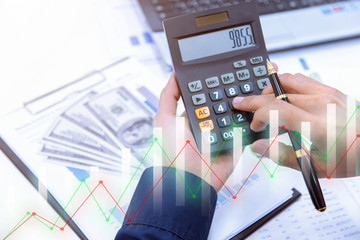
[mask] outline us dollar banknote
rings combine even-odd
[[[85,104],[87,108],[96,118],[103,128],[112,138],[112,139],[123,147],[130,148],[133,154],[141,162],[153,140],[152,129],[152,124],[154,113],[151,111],[142,103],[125,87],[120,87],[98,95]],[[147,161],[143,163],[146,165]]]

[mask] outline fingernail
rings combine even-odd
[[[243,101],[244,97],[235,97],[233,100],[233,105],[238,105]]]

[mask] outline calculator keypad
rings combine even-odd
[[[270,85],[270,81],[269,78],[265,78],[263,79],[257,80],[257,84],[259,89],[263,90],[264,89],[269,85]]]
[[[227,107],[225,103],[226,102],[221,102],[221,103],[214,105],[214,110],[216,114],[221,114],[226,112],[227,111]]]
[[[247,83],[242,83],[240,86],[242,93],[245,94],[250,93],[254,91],[253,83],[251,82],[245,82]]]
[[[219,78],[217,77],[210,77],[212,78],[207,78],[205,81],[208,88],[214,88],[218,86],[219,86]]]
[[[202,85],[200,80],[195,80],[197,81],[193,81],[189,83],[188,82],[188,87],[191,93],[192,92],[197,92],[202,90]]]
[[[201,93],[202,94],[197,94],[192,96],[192,99],[193,103],[195,106],[205,104],[203,103],[207,103],[206,102],[205,94]]]
[[[195,108],[195,113],[198,119],[203,119],[209,117],[210,115],[209,107],[204,107],[196,109]]]
[[[232,106],[232,99],[237,96],[244,96],[249,95],[257,89],[262,90],[270,84],[269,78],[266,77],[267,73],[267,69],[263,63],[265,59],[261,56],[256,56],[246,60],[240,59],[232,63],[232,67],[233,71],[225,72],[216,76],[210,76],[202,80],[191,81],[188,85],[190,92],[194,93],[192,96],[192,101],[195,106],[203,105],[203,107],[199,107],[195,109],[196,116],[199,120],[198,124],[201,131],[211,131],[210,135],[206,141],[210,144],[217,144],[218,142],[232,140],[234,136],[233,123],[240,128],[242,137],[248,136],[251,132],[249,125],[252,119],[253,113],[239,111]],[[215,131],[216,127],[220,129]],[[204,89],[202,84],[204,84]]]
[[[265,66],[266,65],[262,65],[260,66],[254,67],[253,70],[255,76],[258,77],[267,75],[267,70]]]
[[[233,86],[225,88],[225,92],[227,97],[234,97],[238,95],[239,93],[238,87],[236,86]]]
[[[250,78],[250,74],[248,69],[244,69],[244,70],[237,71],[236,74],[239,81],[241,81],[246,80]]]
[[[209,93],[210,97],[211,100],[213,101],[217,101],[223,99],[223,95],[222,91],[218,89],[219,90],[214,90]]]
[[[234,82],[235,80],[234,74],[232,73],[229,73],[221,75],[222,83],[225,84],[230,84]]]
[[[217,118],[218,125],[222,128],[225,127],[230,126],[231,123],[230,118],[229,116],[225,116]]]

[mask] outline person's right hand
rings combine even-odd
[[[352,141],[360,134],[360,114],[355,115],[357,130],[348,137],[346,128],[348,120],[347,115],[347,111],[353,112],[357,109],[347,109],[347,96],[339,91],[301,74],[294,75],[286,73],[279,76],[282,85],[286,93],[291,104],[284,101],[275,99],[271,85],[264,89],[262,95],[245,97],[246,98],[238,97],[233,100],[233,105],[236,109],[244,111],[255,111],[254,117],[250,126],[252,130],[259,131],[269,124],[269,110],[279,110],[279,122],[280,126],[284,126],[289,130],[301,132],[301,122],[310,122],[311,136],[312,145],[311,156],[316,163],[313,164],[317,172],[319,177],[335,177],[355,176],[356,163],[355,152],[348,151],[349,158],[341,160],[346,153],[349,147],[347,143],[347,138]],[[336,104],[336,114],[330,117],[336,117],[336,138],[338,138],[335,146],[331,151],[336,151],[336,155],[332,153],[328,154],[329,150],[336,141],[327,142],[327,107],[330,102]],[[293,149],[290,147],[281,164],[287,166],[298,169],[298,165],[296,159]],[[252,147],[257,153],[262,154],[266,151],[270,144],[268,139],[262,139],[253,143]],[[285,153],[286,146],[280,143],[279,158]],[[358,137],[352,148],[359,147],[360,137]],[[357,101],[358,111],[360,112],[359,105]],[[336,173],[332,172],[336,167]]]

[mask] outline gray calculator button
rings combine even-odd
[[[215,101],[223,99],[223,94],[221,90],[217,89],[218,90],[214,90],[209,93],[210,97],[212,101]]]
[[[240,68],[246,66],[246,60],[239,60],[241,61],[237,61],[233,63],[234,68]]]
[[[210,77],[212,78],[207,78],[205,81],[208,88],[213,88],[219,86],[219,81],[218,77]]]
[[[225,102],[221,102],[221,103],[214,105],[213,107],[216,114],[221,114],[226,112],[227,111],[227,107]]]
[[[235,110],[235,108],[233,106],[232,101],[234,100],[229,100],[229,106],[231,110]]]
[[[193,81],[189,83],[188,82],[188,87],[191,93],[192,92],[197,92],[201,90],[202,90],[202,85],[200,80],[195,80],[197,81]]]
[[[244,69],[244,70],[237,71],[236,73],[237,77],[240,81],[242,80],[246,80],[250,78],[250,74],[248,69]]]
[[[234,132],[233,134],[233,129],[227,129],[229,130],[225,130],[221,131],[221,135],[223,140],[225,141],[226,140],[232,140],[233,138]]]
[[[225,92],[227,97],[234,97],[238,95],[239,93],[238,87],[236,86],[233,86],[225,88]]]
[[[257,84],[259,89],[263,89],[267,87],[269,84],[270,86],[270,82],[269,78],[263,78],[265,79],[261,79],[257,81]]]
[[[248,136],[251,132],[250,128],[248,124],[244,124],[236,127],[240,129],[241,127],[242,129],[242,134],[241,132],[242,137]]]
[[[211,144],[216,144],[218,142],[216,133],[211,133],[209,137],[208,138],[208,142]]]
[[[223,84],[230,84],[234,82],[235,80],[234,74],[232,73],[229,73],[221,75],[221,77]]]
[[[267,75],[267,70],[265,66],[263,65],[255,67],[254,66],[253,71],[255,76],[260,77],[258,76],[263,76]]]
[[[263,62],[263,57],[262,56],[258,56],[250,59],[250,63],[254,65],[254,64],[258,64]]]
[[[230,117],[228,116],[225,116],[217,118],[217,120],[219,127],[225,127],[230,126],[231,122]]]
[[[197,94],[192,96],[192,100],[194,105],[200,105],[205,103],[206,101],[205,94],[201,93],[203,94]]]
[[[247,93],[253,92],[254,88],[253,87],[253,83],[251,82],[246,82],[248,83],[244,83],[240,85],[240,86],[242,93],[246,94]]]
[[[240,112],[233,114],[233,119],[235,123],[241,123],[246,121],[246,114],[243,112]]]

